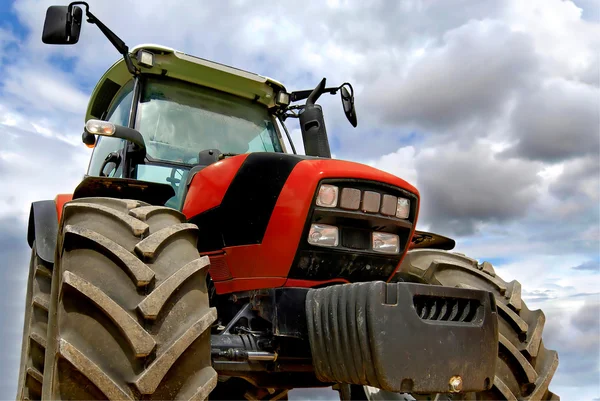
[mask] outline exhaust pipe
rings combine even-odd
[[[331,153],[322,109],[320,105],[314,104],[324,92],[326,81],[324,77],[317,87],[313,90],[308,98],[305,106],[299,115],[299,119],[304,146],[306,155],[327,158],[331,158]]]

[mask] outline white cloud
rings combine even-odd
[[[16,65],[6,68],[4,82],[4,96],[9,96],[12,100],[48,113],[57,111],[75,114],[80,116],[84,114],[87,106],[88,95],[77,89],[74,83],[70,80],[68,75],[42,62],[43,63],[32,68],[21,65]]]
[[[392,153],[383,155],[378,159],[364,163],[402,178],[413,186],[418,186],[417,179],[417,172],[415,158],[416,149],[412,146],[406,146],[399,149]]]
[[[571,1],[550,2],[542,0],[526,1],[508,1],[509,6],[506,11],[506,18],[511,22],[512,29],[523,32],[527,32],[534,42],[537,55],[544,59],[542,66],[548,76],[577,80],[598,85],[598,60],[600,56],[597,49],[600,45],[600,26],[596,23],[585,22],[581,18],[581,10]]]
[[[519,141],[513,148],[506,151],[510,155],[515,155],[536,160],[558,161],[591,154],[597,154],[600,147],[600,136],[598,132],[600,125],[599,92],[598,88],[578,82],[553,78],[541,83],[541,88],[534,88],[528,93],[522,96],[513,115],[513,138]]]
[[[399,66],[400,71],[393,71],[379,78],[367,94],[367,99],[371,105],[382,109],[381,114],[386,121],[398,124],[413,124],[418,128],[436,131],[450,130],[458,124],[470,123],[474,119],[483,119],[488,120],[501,109],[504,103],[516,88],[524,86],[536,68],[529,36],[519,33],[511,32],[505,24],[497,21],[483,20],[469,22],[443,35],[443,42],[441,46],[428,49],[406,68]]]
[[[32,123],[29,130],[25,124],[13,125],[0,123],[0,135],[3,139],[0,149],[0,175],[3,185],[7,190],[0,195],[0,218],[17,217],[21,219],[22,224],[26,224],[31,202],[44,199],[53,199],[59,193],[71,193],[85,173],[90,151],[81,144],[73,145],[51,134],[52,130],[46,127]],[[0,121],[25,121],[27,117],[15,112],[8,112],[6,107],[0,104]]]

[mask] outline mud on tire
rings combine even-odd
[[[17,400],[36,400],[41,398],[46,345],[46,336],[50,298],[52,270],[52,265],[44,261],[37,256],[35,242],[32,247],[27,289],[21,361],[18,386]]]
[[[558,357],[556,351],[545,349],[542,339],[542,333],[546,317],[541,310],[529,310],[521,298],[521,285],[518,281],[506,282],[497,276],[490,262],[479,263],[462,255],[436,250],[423,249],[408,252],[396,278],[408,281],[455,287],[482,289],[492,292],[495,296],[498,310],[499,322],[499,350],[494,381],[492,389],[482,393],[466,395],[466,399],[510,400],[524,399],[529,400],[556,400],[560,398],[549,391],[549,384],[558,365]]]
[[[66,203],[63,212],[63,220],[59,231],[57,261],[54,269],[43,393],[43,399],[116,399],[205,399],[217,383],[217,374],[211,366],[210,351],[210,327],[216,318],[216,309],[210,308],[206,287],[207,257],[200,258],[196,248],[197,227],[186,223],[183,215],[173,209],[148,205],[140,201],[106,198],[85,198]]]

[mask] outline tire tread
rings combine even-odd
[[[419,249],[408,252],[399,270],[400,277],[432,284],[487,290],[495,294],[499,319],[507,323],[499,326],[499,348],[498,367],[503,370],[498,371],[490,391],[482,393],[485,399],[496,399],[499,394],[506,400],[528,399],[532,400],[559,399],[556,395],[550,392],[548,388],[558,364],[558,356],[555,351],[545,349],[542,340],[542,333],[545,321],[544,313],[539,310],[530,311],[522,300],[521,285],[517,280],[508,283],[498,277],[492,265],[488,262],[480,263],[463,255],[430,249]]]
[[[52,272],[52,265],[44,261],[37,256],[34,242],[32,249],[27,289],[21,358],[21,363],[18,386],[17,400],[33,399],[40,399],[43,380],[44,363],[47,340],[46,336]]]
[[[217,375],[210,363],[210,327],[216,319],[216,309],[209,308],[205,279],[209,263],[208,257],[199,257],[196,246],[197,226],[185,223],[183,215],[173,209],[145,204],[137,201],[106,198],[85,198],[66,204],[59,239],[59,257],[54,274],[55,280],[61,280],[53,286],[51,307],[50,346],[55,352],[46,356],[44,399],[71,399],[82,393],[91,399],[145,399],[205,399],[216,385]],[[86,390],[92,383],[96,390]],[[95,330],[92,339],[89,330]],[[127,274],[131,280],[123,280]]]

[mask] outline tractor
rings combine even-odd
[[[82,142],[93,149],[87,173],[72,193],[31,203],[27,237],[31,255],[17,400],[90,400],[287,399],[290,388],[332,387],[339,391],[339,399],[450,399],[557,400],[548,387],[558,363],[557,352],[545,348],[541,339],[545,318],[540,310],[529,310],[521,300],[521,284],[498,278],[492,265],[450,252],[456,243],[450,238],[416,229],[420,200],[419,190],[402,179],[364,164],[332,159],[319,96],[340,93],[344,113],[352,125],[358,125],[351,84],[327,87],[325,78],[312,90],[289,91],[278,81],[154,44],[130,48],[80,1],[66,6],[49,6],[41,40],[49,45],[77,44],[84,20],[97,26],[123,57],[102,75],[87,106]],[[285,123],[298,119],[306,155],[297,154]]]

